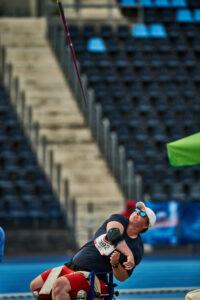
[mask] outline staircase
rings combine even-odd
[[[12,64],[13,70],[13,75],[19,77],[20,89],[24,91],[26,96],[26,107],[30,106],[32,109],[33,122],[38,122],[40,129],[39,133],[40,137],[45,136],[47,141],[47,149],[54,151],[54,164],[60,163],[62,167],[62,183],[66,178],[70,181],[69,188],[70,197],[76,198],[77,208],[76,236],[80,247],[87,241],[90,231],[94,232],[97,228],[110,214],[119,212],[123,209],[124,201],[124,197],[114,179],[110,173],[104,160],[87,126],[61,70],[61,69],[53,53],[46,38],[46,22],[45,18],[2,18],[0,21],[0,34],[1,38],[0,43],[6,47],[6,62]],[[88,203],[92,203],[94,208],[94,213],[88,213]]]

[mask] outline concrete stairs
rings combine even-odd
[[[13,75],[19,77],[20,89],[24,91],[26,96],[26,107],[32,107],[32,112],[33,122],[38,122],[40,126],[39,137],[45,136],[47,141],[47,150],[54,150],[54,164],[60,163],[62,167],[62,183],[67,177],[70,182],[69,189],[71,197],[75,197],[77,202],[77,222],[76,224],[77,240],[80,246],[88,240],[88,229],[94,231],[110,214],[120,212],[123,208],[124,202],[124,198],[115,180],[110,173],[104,160],[87,126],[61,70],[61,69],[52,51],[46,38],[46,22],[45,18],[2,18],[0,21],[0,44],[6,46],[6,62],[12,64],[13,68]],[[93,203],[94,209],[94,214],[88,214],[87,208],[89,202]],[[61,199],[62,200],[63,189],[62,188]]]

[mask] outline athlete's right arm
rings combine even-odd
[[[135,265],[134,257],[132,252],[125,241],[123,241],[119,243],[116,248],[118,250],[126,256],[127,256],[127,260],[124,264],[125,269],[127,270],[131,270]],[[118,228],[120,231],[121,236],[124,232],[124,226],[120,223],[116,221],[111,221],[109,222],[108,222],[106,230],[108,231],[113,228]]]

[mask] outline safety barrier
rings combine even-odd
[[[174,288],[168,287],[170,288],[154,288],[136,289],[121,289],[117,291],[119,291],[119,295],[127,295],[152,294],[156,294],[175,293],[186,293],[196,289],[200,287],[172,287]],[[5,294],[0,294],[0,299],[4,299],[29,298],[33,298],[33,297],[32,293],[9,293]]]

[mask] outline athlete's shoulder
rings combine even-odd
[[[116,221],[122,223],[123,224],[127,224],[128,222],[128,218],[124,216],[121,214],[112,214],[108,220],[108,222],[112,221]]]

